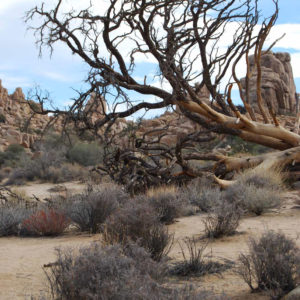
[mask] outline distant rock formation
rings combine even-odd
[[[21,88],[16,88],[13,94],[9,95],[7,89],[2,87],[2,83],[0,79],[0,114],[1,118],[0,131],[0,150],[5,149],[8,145],[13,144],[18,144],[22,145],[26,148],[30,148],[36,139],[38,135],[36,133],[46,126],[49,121],[50,120],[48,116],[39,115],[35,114],[36,115],[32,116],[32,112],[29,106],[25,101],[25,97],[23,92]],[[28,123],[30,118],[30,132],[24,129]],[[39,104],[31,102],[38,107]]]
[[[24,94],[21,88],[16,88],[13,94],[9,95],[7,89],[2,86],[2,83],[0,79],[0,151],[4,151],[9,144],[19,144],[27,148],[31,148],[41,132],[45,129],[52,117],[47,115],[33,114],[33,112],[28,104]],[[103,117],[107,111],[107,106],[106,102],[103,98],[94,96],[96,95],[92,93],[84,109],[84,111],[89,119],[94,123]],[[111,129],[113,134],[115,134],[127,127],[127,121],[120,119],[115,122]],[[57,122],[52,127],[59,133],[62,129],[62,123],[63,119],[59,118]],[[38,110],[40,104],[30,100],[33,107]],[[98,130],[100,133],[105,130],[105,127]]]
[[[262,55],[261,61],[262,79],[262,96],[264,100],[270,102],[274,110],[277,114],[295,114],[297,109],[296,90],[291,63],[291,58],[289,53],[275,53],[269,52]],[[250,67],[253,73],[250,82],[250,105],[254,108],[255,112],[260,113],[259,109],[257,105],[256,88],[257,72],[254,61],[254,56],[250,56],[249,60],[250,62]],[[241,81],[243,87],[245,90],[245,77]]]
[[[84,111],[91,120],[93,124],[100,118],[104,116],[107,112],[107,104],[105,100],[102,96],[98,96],[98,98],[95,93],[92,93],[90,97],[90,98],[85,106]]]

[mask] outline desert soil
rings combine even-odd
[[[0,299],[28,299],[32,296],[37,296],[47,290],[47,283],[42,266],[55,261],[55,247],[69,247],[76,248],[101,239],[99,235],[93,235],[68,233],[62,236],[54,238],[20,238],[16,237],[0,238]],[[243,218],[238,229],[237,235],[216,240],[209,244],[207,251],[212,254],[214,259],[222,261],[226,259],[236,261],[240,253],[247,251],[247,242],[250,237],[258,237],[267,229],[279,230],[296,241],[300,248],[300,199],[300,192],[294,191],[286,193],[284,204],[281,208],[259,217],[247,217]],[[193,283],[196,287],[212,290],[218,294],[225,293],[233,299],[253,299],[257,300],[264,299],[269,299],[266,295],[258,294],[251,294],[247,285],[235,273],[232,268],[219,275],[209,275],[199,278],[191,278],[175,282],[180,284]],[[169,226],[169,230],[175,234],[175,243],[169,255],[174,260],[181,260],[181,251],[178,243],[186,237],[199,237],[199,245],[205,241],[200,239],[204,229],[202,220],[206,215],[197,215],[178,219],[176,223]],[[28,196],[34,195],[41,198],[50,197],[49,189],[54,186],[50,184],[35,184],[19,188],[26,192]],[[82,184],[69,183],[65,186],[75,192],[85,189]]]

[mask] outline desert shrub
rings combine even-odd
[[[183,246],[180,244],[181,251],[183,259],[183,261],[178,263],[172,268],[170,273],[173,275],[186,276],[191,276],[189,275],[197,276],[201,276],[210,273],[218,273],[227,269],[231,265],[227,264],[222,264],[217,262],[213,262],[209,256],[205,255],[205,251],[207,247],[207,243],[203,244],[199,247],[198,247],[194,238],[186,238],[184,242],[186,250],[184,250]]]
[[[106,244],[111,244],[118,243],[125,244],[131,241],[136,242],[150,252],[152,258],[158,261],[168,253],[173,242],[173,235],[169,234],[168,229],[159,222],[159,217],[153,208],[146,202],[140,199],[139,200],[135,199],[135,201],[129,201],[108,218],[105,224],[105,229],[103,239]]]
[[[25,205],[14,203],[5,203],[0,205],[0,236],[18,235],[20,227],[19,225],[23,222],[23,220],[27,218],[31,211],[24,206]]]
[[[49,156],[49,153],[43,153],[41,157],[32,160],[26,157],[20,164],[20,166],[12,171],[6,184],[8,185],[22,183],[27,180],[30,181],[36,180],[40,180],[49,182],[58,183],[74,180],[82,180],[88,178],[88,171],[77,165],[73,165],[57,161],[54,157]]]
[[[0,167],[1,165],[5,166],[14,167],[18,164],[19,161],[25,154],[24,148],[21,145],[17,144],[12,144],[8,146],[4,152],[0,152]]]
[[[102,150],[103,150],[99,145],[97,142],[89,143],[77,142],[67,153],[67,157],[70,162],[75,162],[81,165],[86,166],[90,166],[95,165],[101,162],[102,160],[102,155],[103,157]]]
[[[4,169],[0,169],[0,183],[6,178],[9,176],[9,172],[8,174]]]
[[[70,222],[67,216],[63,213],[54,209],[50,208],[46,208],[38,210],[31,215],[22,222],[22,230],[23,234],[33,235],[52,236],[56,236],[62,233],[68,226]]]
[[[152,188],[148,191],[146,195],[150,204],[155,210],[158,214],[161,222],[168,224],[172,223],[176,217],[180,216],[183,210],[183,203],[184,198],[182,198],[178,190],[175,186],[163,186],[156,188]]]
[[[241,212],[239,208],[234,204],[228,203],[227,201],[223,201],[209,212],[208,216],[204,219],[205,231],[205,235],[210,238],[219,238],[219,237],[231,235],[235,233],[240,221],[241,216]]]
[[[221,199],[221,192],[219,188],[218,187],[214,187],[207,181],[203,179],[193,179],[187,187],[182,190],[183,197],[186,197],[191,204],[197,206],[200,210],[204,212],[208,212],[212,207],[217,206]]]
[[[249,254],[241,254],[239,258],[240,265],[238,271],[240,275],[252,290],[272,290],[273,298],[278,299],[284,294],[295,288],[296,282],[295,280],[297,269],[299,273],[300,265],[300,253],[294,242],[283,234],[272,231],[267,231],[258,240],[251,238],[249,242]]]
[[[51,166],[49,169],[40,179],[47,181],[50,181],[54,183],[59,183],[76,180],[81,180],[83,181],[87,179],[89,175],[88,170],[87,170],[76,164],[64,163],[59,167]]]
[[[42,140],[36,143],[35,144],[35,149],[39,151],[47,151],[55,149],[65,154],[67,152],[67,148],[66,141],[67,140],[66,137],[61,134],[58,134],[52,131],[48,131],[44,136]]]
[[[95,233],[101,229],[100,227],[105,221],[116,209],[119,205],[127,201],[128,195],[120,188],[122,187],[112,184],[108,185],[101,185],[97,187],[92,191],[85,191],[84,193],[72,196],[63,203],[63,209],[69,217],[78,227],[82,231],[89,231]]]
[[[247,212],[255,213],[256,215],[260,215],[264,213],[273,208],[277,207],[281,204],[282,200],[282,194],[280,191],[262,187],[256,187],[253,183],[249,184],[243,184],[237,183],[230,187],[225,191],[225,198],[229,201],[236,204],[243,210]]]
[[[162,299],[170,300],[197,299],[215,299],[211,293],[205,292],[196,292],[193,288],[173,289],[162,286],[161,282],[165,273],[165,266],[160,263],[158,264],[151,259],[149,253],[142,248],[134,244],[130,244],[125,247],[119,245],[115,245],[103,248],[99,244],[95,243],[90,246],[79,249],[78,254],[69,249],[65,250],[57,250],[57,260],[55,264],[51,264],[46,271],[48,281],[52,291],[52,295],[53,299],[66,299],[70,300],[85,299],[97,299],[101,300],[112,299],[120,300],[143,299],[147,300]]]
[[[0,114],[0,123],[5,123],[6,122],[6,118],[4,114]]]

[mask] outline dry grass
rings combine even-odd
[[[258,168],[250,169],[238,175],[237,180],[238,184],[245,184],[247,185],[252,184],[257,187],[260,188],[268,188],[283,191],[285,190],[285,183],[287,179],[287,174],[283,171],[281,167],[271,167],[269,168]]]
[[[167,185],[163,185],[153,188],[153,187],[148,190],[146,194],[146,196],[150,197],[154,197],[167,194],[168,196],[169,194],[176,195],[178,192],[178,188],[176,186],[172,185],[166,186]]]

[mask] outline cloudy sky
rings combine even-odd
[[[25,93],[33,86],[38,85],[43,89],[47,89],[57,105],[62,106],[69,104],[69,99],[77,95],[72,88],[79,89],[83,87],[83,80],[88,69],[86,65],[82,63],[80,59],[71,55],[68,49],[62,46],[56,48],[51,59],[46,50],[41,58],[38,57],[38,50],[35,45],[35,40],[33,36],[33,32],[26,30],[27,25],[23,22],[24,15],[29,9],[42,2],[39,0],[0,0],[0,78],[2,81],[2,85],[8,89],[11,94],[16,87],[22,87]],[[300,91],[300,0],[279,0],[280,11],[278,21],[271,34],[271,39],[275,39],[285,33],[286,35],[277,45],[274,51],[286,51],[291,53],[293,70],[298,92]],[[267,0],[261,0],[263,12],[268,12],[271,8],[271,1]],[[81,4],[87,4],[89,0],[65,0],[67,3],[76,5]],[[56,0],[45,0],[46,4],[50,4]],[[154,66],[149,62],[147,67],[154,69]],[[106,0],[97,0],[98,4],[100,3]]]

